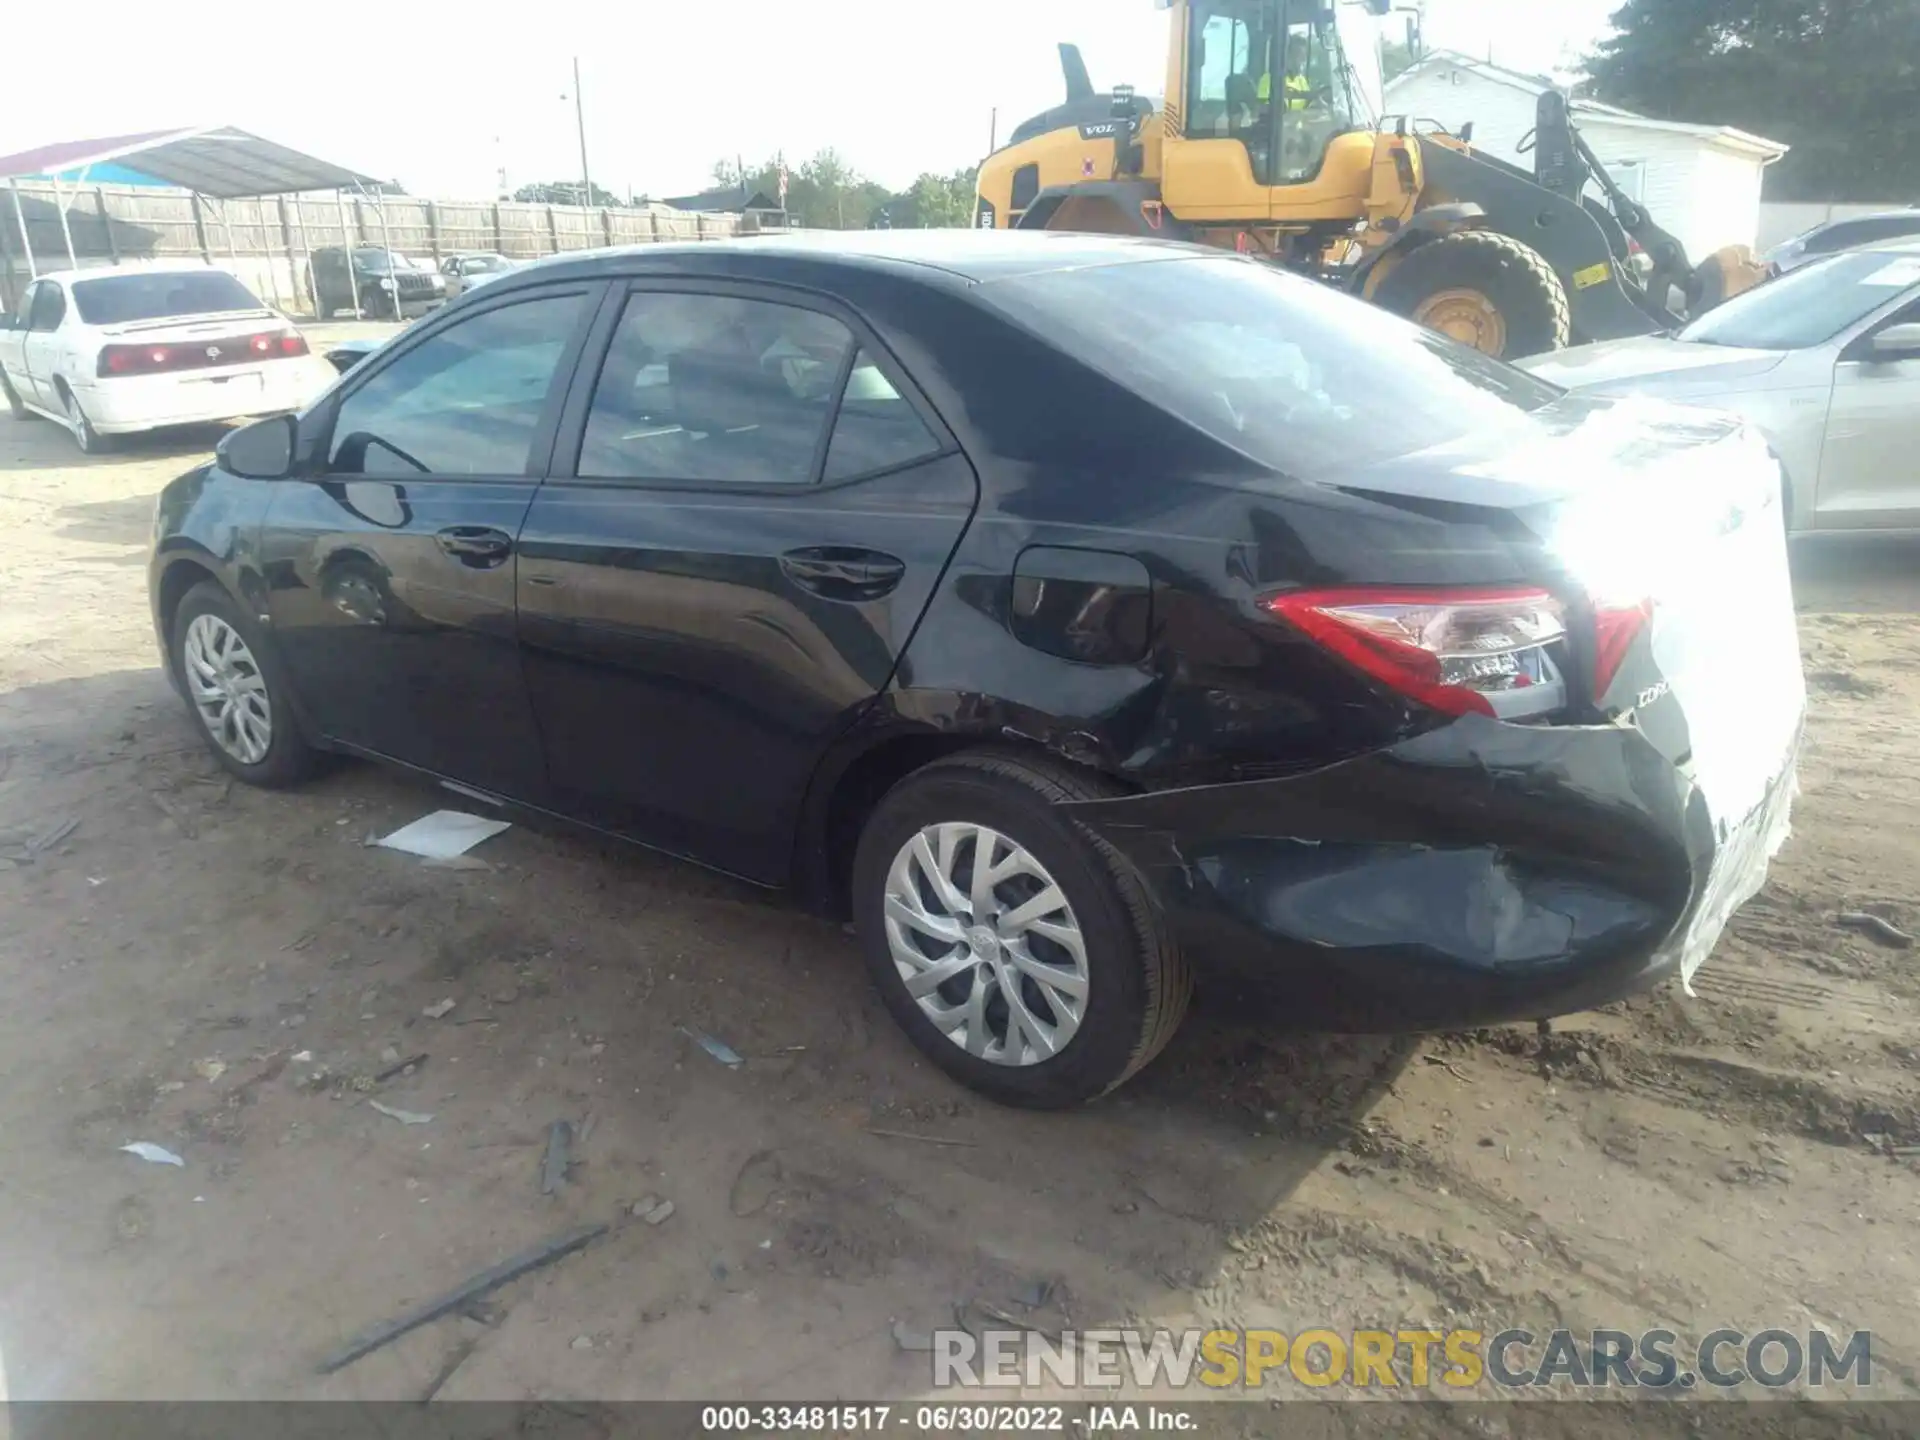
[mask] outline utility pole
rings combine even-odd
[[[989,155],[997,151],[997,107],[993,107],[990,116],[990,128]]]
[[[593,192],[590,177],[584,121],[584,110],[578,56],[573,58],[574,93],[583,187],[581,205],[587,209],[593,206]]]

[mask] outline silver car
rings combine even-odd
[[[515,268],[517,263],[502,255],[491,252],[470,252],[449,256],[441,262],[441,274],[445,280],[450,298],[458,295]]]
[[[1828,255],[1894,241],[1920,241],[1920,208],[1855,216],[1827,221],[1774,246],[1762,258],[1780,272],[1792,270]]]
[[[1640,337],[1580,347],[1523,360],[1521,366],[1556,384],[1604,395],[1648,395],[1735,412],[1756,425],[1780,456],[1786,473],[1788,526],[1794,533],[1875,530],[1920,531],[1920,239],[1852,251],[1817,260],[1732,299],[1670,336]]]

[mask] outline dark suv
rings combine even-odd
[[[350,252],[342,247],[326,247],[312,252],[307,275],[308,294],[318,319],[329,319],[339,310],[355,311],[372,318],[401,319],[433,309],[448,299],[446,279],[433,271],[416,267],[412,261],[397,252],[375,247],[358,247]]]

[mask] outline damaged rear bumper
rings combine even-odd
[[[1757,890],[1786,833],[1799,740],[1780,757],[1760,803],[1741,816],[1717,815],[1693,780],[1631,726],[1528,727],[1470,715],[1390,748],[1299,776],[1152,793],[1064,806],[1124,855],[1144,877],[1202,975],[1276,988],[1282,1015],[1304,1027],[1367,1032],[1449,1029],[1564,1014],[1624,997],[1675,973],[1691,976],[1737,907]]]

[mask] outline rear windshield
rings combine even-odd
[[[1678,332],[1680,339],[1692,342],[1764,350],[1792,350],[1824,344],[1920,284],[1920,251],[1850,251],[1791,271],[1731,299]]]
[[[176,317],[264,309],[262,302],[234,277],[220,270],[118,275],[76,281],[71,288],[81,318],[90,325],[111,325]]]
[[[1550,383],[1316,283],[1253,261],[1222,257],[1144,262],[1049,272],[982,287],[984,298],[1086,363],[1263,464],[1293,475],[1321,474],[1423,450],[1478,430],[1512,425],[1562,393]]]

